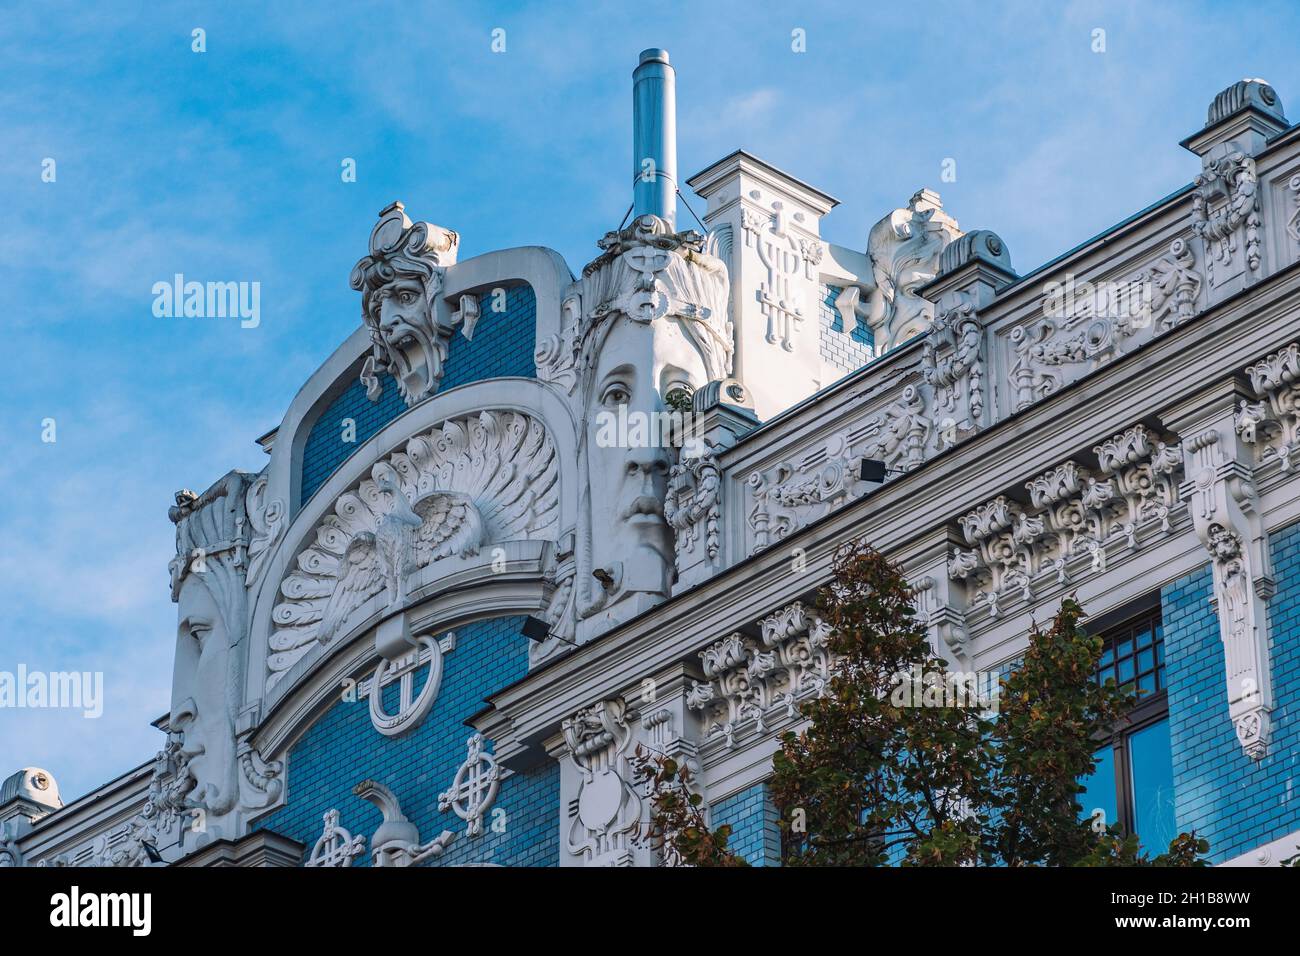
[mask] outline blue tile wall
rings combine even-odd
[[[368,840],[383,819],[376,807],[351,793],[354,785],[369,777],[387,785],[397,795],[405,815],[419,827],[421,840],[428,841],[446,829],[457,834],[447,851],[424,865],[456,865],[490,863],[513,866],[556,866],[559,858],[559,766],[550,757],[502,782],[496,801],[484,816],[483,835],[467,837],[465,823],[451,811],[438,811],[438,795],[448,789],[466,756],[466,741],[473,732],[463,721],[483,708],[485,696],[527,674],[527,641],[520,633],[523,617],[510,617],[477,622],[457,629],[457,647],[445,657],[442,686],[426,720],[408,734],[394,738],[381,735],[371,725],[367,699],[336,702],[288,752],[286,805],[255,824],[301,841],[309,852],[322,833],[325,810],[338,808],[343,828]],[[385,688],[385,707],[391,714],[396,708],[397,682]],[[368,852],[353,865],[370,865]]]
[[[448,345],[448,357],[440,391],[485,379],[510,376],[535,377],[535,340],[536,300],[532,287],[526,284],[501,287],[503,295],[495,296],[490,288],[480,295],[481,314],[470,341],[457,328]],[[356,380],[327,407],[314,424],[304,445],[299,502],[304,504],[360,445],[407,409],[392,377],[381,375],[383,390],[378,402],[368,400],[363,384]],[[344,442],[342,423],[347,417],[355,420],[355,442]]]
[[[451,338],[446,369],[440,390],[490,378],[511,376],[535,377],[536,298],[532,288],[525,284],[502,288],[505,295],[495,296],[492,289],[480,291],[480,317],[476,324],[472,340],[467,340],[458,328]],[[504,308],[494,311],[499,303]]]
[[[712,808],[710,823],[715,828],[723,824],[730,824],[733,829],[727,846],[754,866],[780,866],[780,838],[777,807],[771,797],[766,783],[760,783],[718,802]]]
[[[1294,525],[1271,536],[1270,545],[1278,589],[1269,606],[1273,689],[1272,736],[1267,757],[1255,764],[1242,751],[1228,717],[1225,665],[1216,612],[1208,602],[1213,590],[1209,565],[1168,585],[1162,592],[1177,824],[1181,831],[1193,830],[1209,841],[1212,861],[1219,863],[1300,828],[1300,793],[1295,792],[1300,764],[1300,603],[1300,525]]]
[[[821,297],[818,303],[818,311],[820,327],[820,350],[822,358],[846,374],[872,361],[874,337],[869,327],[858,317],[855,327],[846,335],[841,314],[835,306],[836,299],[843,290],[842,286],[820,285]]]
[[[389,422],[406,410],[406,406],[398,391],[395,380],[385,373],[381,378],[383,390],[377,403],[367,398],[365,386],[357,379],[327,407],[314,424],[303,447],[300,501],[305,503],[353,452]],[[343,421],[350,418],[355,424],[355,442],[344,442]]]

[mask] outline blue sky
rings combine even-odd
[[[203,489],[233,466],[258,471],[266,461],[253,439],[275,426],[301,382],[361,320],[347,280],[379,209],[399,197],[412,215],[459,231],[462,257],[512,245],[551,245],[578,271],[630,203],[630,74],[641,48],[667,47],[678,71],[679,165],[684,177],[741,146],[842,200],[822,226],[826,239],[862,250],[871,224],[922,186],[934,187],[963,227],[997,230],[1022,274],[1187,183],[1198,163],[1176,143],[1200,127],[1213,94],[1245,75],[1267,78],[1300,118],[1299,12],[1289,3],[668,3],[643,4],[245,3],[0,4],[0,311],[8,371],[0,380],[0,669],[103,671],[105,712],[95,721],[68,711],[0,710],[0,776],[30,764],[50,769],[70,799],[150,758],[162,741],[148,723],[167,710],[175,620],[166,585],[174,533],[165,513],[176,488]],[[261,325],[243,330],[236,320],[154,318],[151,286],[178,273],[200,280],[261,282]],[[342,158],[357,160],[357,182],[341,182]],[[792,29],[806,30],[807,53],[791,52]],[[939,180],[943,159],[956,159],[957,182]],[[207,53],[191,52],[193,28],[206,30]],[[44,418],[56,419],[57,442],[40,441]],[[40,181],[44,158],[56,160],[56,182]],[[506,53],[491,52],[493,29],[505,29]],[[1091,51],[1095,28],[1106,30],[1106,52]]]

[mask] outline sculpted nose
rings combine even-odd
[[[651,480],[666,478],[669,469],[670,463],[665,449],[656,445],[629,448],[626,463],[626,468],[629,475]]]

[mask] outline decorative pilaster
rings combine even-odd
[[[968,633],[966,619],[967,602],[965,585],[948,574],[949,554],[961,544],[961,537],[950,527],[945,525],[936,529],[918,544],[918,552],[903,559],[908,581],[913,590],[913,603],[917,613],[915,620],[927,629],[933,654],[946,660],[958,669],[965,669],[969,662],[967,655]]]
[[[577,858],[577,866],[622,866],[645,865],[649,862],[648,849],[635,846],[633,841],[642,820],[642,797],[633,783],[634,777],[628,758],[634,747],[626,701],[613,697],[588,707],[563,722],[562,730],[568,749],[568,759],[562,763],[562,775],[576,775],[576,799],[564,801],[562,828],[568,854]],[[561,787],[565,794],[571,792],[570,787]]]
[[[1234,426],[1234,409],[1242,398],[1243,384],[1234,380],[1179,408],[1165,419],[1185,436],[1182,443],[1186,479],[1180,487],[1180,496],[1188,502],[1197,535],[1209,554],[1213,573],[1213,599],[1224,649],[1229,715],[1243,750],[1256,761],[1267,754],[1272,703],[1267,604],[1275,590],[1266,535],[1254,481],[1251,450]]]

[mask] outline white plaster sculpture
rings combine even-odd
[[[315,645],[333,640],[345,627],[352,612],[387,588],[386,608],[391,612],[405,605],[411,574],[443,558],[473,556],[488,542],[537,539],[554,540],[559,530],[559,468],[554,443],[539,420],[519,412],[485,410],[450,420],[409,440],[403,449],[378,460],[368,477],[340,495],[280,584],[282,600],[274,609],[268,664],[271,685]]]
[[[918,288],[938,275],[939,258],[945,246],[962,234],[956,221],[943,211],[939,194],[923,188],[913,195],[906,208],[896,209],[873,226],[868,237],[867,252],[872,268],[872,286],[868,291],[867,321],[874,334],[878,353],[894,347],[930,328],[934,306],[919,294]]]
[[[349,280],[352,288],[363,293],[362,313],[374,346],[360,377],[372,402],[381,396],[380,372],[391,373],[407,406],[413,405],[437,391],[443,375],[451,329],[439,324],[436,308],[446,267],[456,262],[459,238],[455,232],[423,222],[412,224],[399,201],[383,209],[370,237],[370,253],[357,263]],[[473,318],[464,326],[467,338],[473,336]]]

